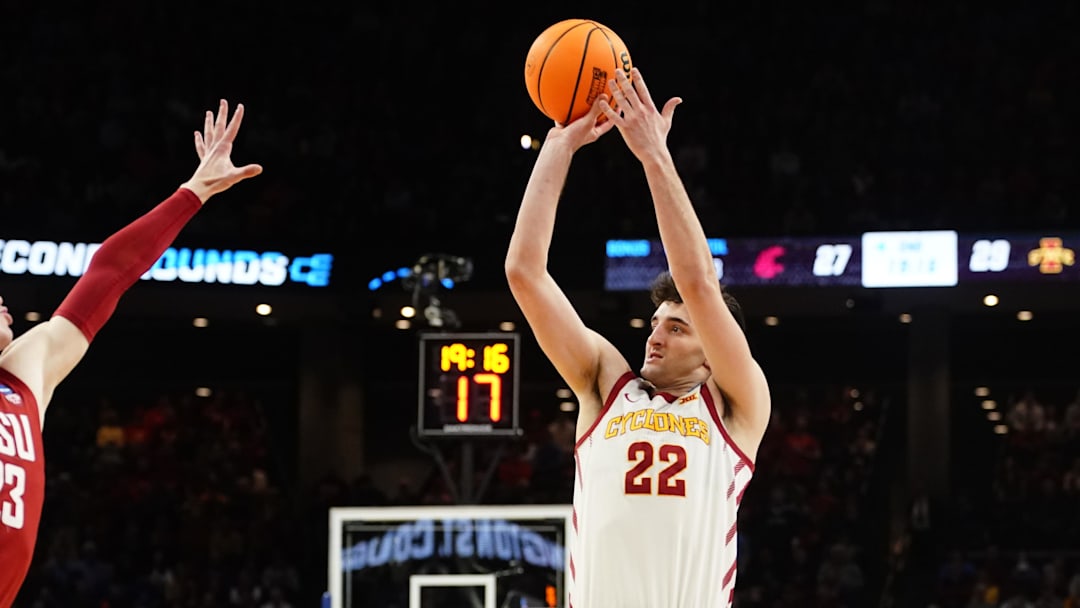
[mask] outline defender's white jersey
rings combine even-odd
[[[641,379],[629,372],[614,385],[596,422],[579,440],[576,447],[576,473],[569,572],[571,608],[726,608],[732,604],[736,566],[736,527],[738,506],[754,471],[752,461],[734,444],[721,420],[714,399],[704,385],[679,398],[661,393],[650,396]]]

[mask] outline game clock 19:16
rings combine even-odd
[[[516,434],[518,429],[517,412],[517,335],[510,333],[428,333],[421,336],[419,431],[423,434],[468,435]]]

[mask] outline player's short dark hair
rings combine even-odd
[[[659,306],[662,302],[669,301],[682,304],[682,298],[669,271],[665,270],[659,273],[652,283],[650,289],[650,298],[654,306]],[[746,330],[745,317],[740,304],[726,289],[722,289],[724,300],[729,310],[745,334]]]

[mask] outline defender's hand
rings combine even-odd
[[[244,104],[238,104],[232,118],[228,120],[228,102],[222,98],[216,117],[212,111],[207,111],[203,132],[195,131],[194,136],[195,148],[201,162],[190,179],[181,186],[189,189],[204,202],[212,196],[228,189],[237,183],[260,174],[263,169],[259,164],[250,164],[237,168],[231,158],[232,145],[241,124],[244,112]]]

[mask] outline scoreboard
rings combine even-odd
[[[419,371],[418,433],[425,436],[515,436],[520,434],[518,395],[519,353],[519,335],[511,332],[470,333],[452,332],[422,332],[420,336]]]
[[[1080,232],[962,234],[947,230],[925,231],[881,231],[849,236],[708,239],[719,277],[726,285],[771,287],[842,286],[874,288],[949,287],[986,282],[1020,282],[1043,283],[1080,281],[1080,267],[1076,266],[1075,249],[1080,243]],[[611,291],[647,290],[657,274],[668,266],[660,239],[607,240],[605,263],[605,289]]]

